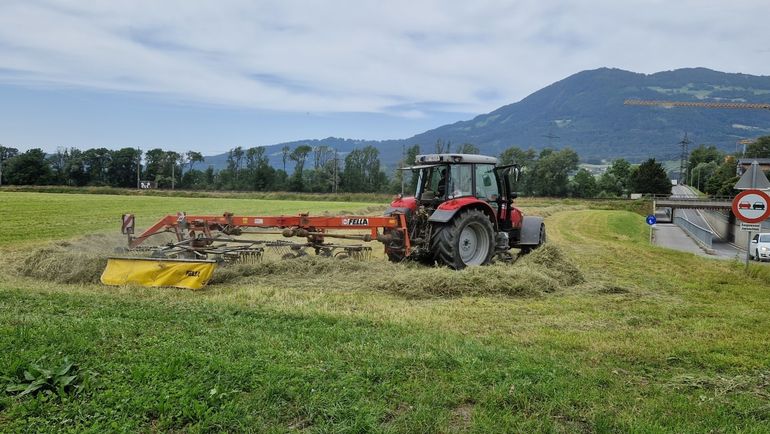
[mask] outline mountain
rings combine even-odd
[[[770,134],[770,110],[749,110],[628,106],[623,105],[625,98],[688,101],[749,102],[770,103],[770,77],[720,72],[702,68],[690,68],[647,74],[636,73],[617,69],[602,68],[578,73],[550,85],[515,103],[507,105],[472,119],[438,127],[407,139],[382,141],[349,140],[334,138],[299,141],[270,146],[268,152],[274,155],[272,162],[277,168],[281,165],[280,150],[285,145],[293,147],[303,144],[324,144],[335,147],[344,154],[355,148],[371,144],[380,149],[382,162],[392,166],[399,160],[403,145],[420,144],[423,152],[431,152],[437,140],[450,141],[454,144],[473,143],[485,154],[496,155],[512,144],[521,148],[571,147],[586,161],[621,158],[637,161],[651,157],[662,159],[678,159],[679,149],[677,144],[686,132],[693,144],[712,144],[725,151],[735,151],[737,140]],[[210,157],[214,161],[223,157],[216,156]]]

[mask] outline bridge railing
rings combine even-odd
[[[710,249],[712,248],[713,238],[714,234],[709,230],[693,223],[679,216],[674,216],[673,220],[674,224],[678,226],[684,230],[694,238],[705,246]]]
[[[681,201],[690,201],[694,202],[699,201],[704,201],[723,202],[725,201],[732,202],[734,196],[699,196],[673,195],[651,195],[650,198],[657,201],[664,201],[668,200]]]

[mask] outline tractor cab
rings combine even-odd
[[[497,208],[515,198],[511,185],[518,179],[519,167],[515,165],[498,167],[496,158],[487,156],[468,154],[430,154],[417,156],[416,161],[417,165],[406,169],[418,171],[417,189],[414,196],[419,204],[430,208],[434,208],[444,202],[455,199],[466,198],[475,198],[489,203],[492,207]]]

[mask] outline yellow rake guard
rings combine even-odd
[[[216,262],[212,260],[166,259],[145,258],[108,258],[107,265],[101,277],[101,283],[116,286],[131,284],[152,287],[173,287],[191,289],[200,289],[208,283],[216,266]]]

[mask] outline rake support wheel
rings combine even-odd
[[[431,250],[435,259],[439,264],[443,264],[455,269],[460,269],[470,266],[484,265],[490,262],[494,252],[494,228],[488,216],[479,210],[470,209],[459,213],[449,222],[445,224],[438,224],[434,226],[431,241]]]

